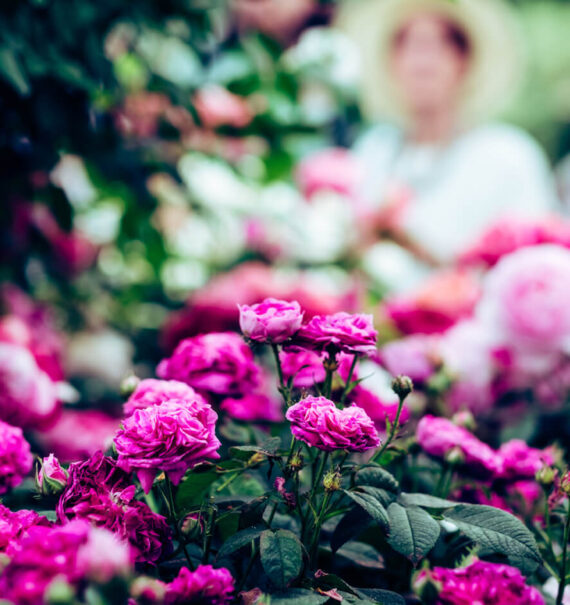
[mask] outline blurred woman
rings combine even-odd
[[[360,47],[363,56],[362,109],[372,120],[384,119],[357,141],[356,152],[366,171],[361,193],[366,209],[366,229],[383,233],[406,249],[406,254],[429,265],[447,264],[486,227],[504,214],[539,215],[555,210],[555,196],[546,157],[529,136],[513,126],[487,122],[490,114],[502,107],[517,87],[521,64],[519,46],[510,16],[502,5],[484,0],[369,0],[361,2],[348,2],[339,22]]]

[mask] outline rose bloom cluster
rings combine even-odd
[[[416,588],[420,591],[427,582],[435,585],[438,591],[438,595],[435,605],[471,605],[476,604],[487,605],[544,605],[545,601],[536,587],[528,586],[524,577],[518,569],[507,565],[476,560],[467,566],[453,569],[438,567],[431,570],[420,572],[415,582]]]

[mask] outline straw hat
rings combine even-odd
[[[496,0],[345,0],[339,12],[336,25],[351,37],[358,47],[362,57],[362,90],[361,105],[365,116],[371,119],[389,118],[401,121],[406,119],[395,82],[391,76],[389,67],[390,49],[393,38],[402,25],[414,16],[423,13],[435,13],[443,16],[455,23],[465,32],[471,43],[471,58],[462,96],[461,117],[464,121],[473,122],[486,118],[504,108],[518,90],[523,75],[524,57],[522,39],[515,17],[505,4]]]

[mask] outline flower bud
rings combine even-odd
[[[140,379],[136,375],[132,374],[124,379],[121,383],[120,388],[120,392],[123,397],[127,398],[133,393],[140,382]]]
[[[323,479],[323,484],[325,491],[330,492],[337,491],[341,489],[341,474],[336,471],[328,471],[325,475]]]
[[[400,375],[393,379],[392,384],[392,390],[397,394],[402,402],[413,390],[413,382],[408,376]]]
[[[544,466],[536,472],[535,477],[536,481],[543,487],[549,487],[554,483],[557,472],[555,468],[548,466]]]
[[[130,592],[131,596],[139,603],[146,605],[157,605],[163,602],[167,589],[167,585],[163,582],[157,579],[144,576],[140,576],[135,579],[131,585]]]
[[[427,603],[431,604],[436,602],[440,591],[442,587],[440,583],[434,580],[429,570],[422,569],[415,577],[412,582],[412,588],[415,594],[416,594],[422,599],[422,603]]]
[[[560,488],[561,492],[567,495],[570,495],[570,471],[567,471],[563,476],[561,479],[560,484]]]
[[[193,513],[186,516],[183,520],[180,528],[183,535],[193,540],[203,534],[204,526],[202,521],[200,515],[196,513]]]
[[[467,410],[466,410],[455,413],[451,419],[455,425],[460,426],[469,430],[473,432],[476,428],[476,422],[474,417],[472,413]]]
[[[447,451],[444,456],[444,460],[448,463],[452,465],[457,465],[465,463],[465,456],[463,452],[460,447],[456,446]]]
[[[68,471],[63,468],[52,452],[49,456],[43,459],[36,479],[37,486],[42,495],[59,495],[66,487],[69,475]]]
[[[44,596],[45,602],[50,605],[72,605],[75,601],[75,592],[72,586],[64,579],[57,579],[52,582],[49,585]]]
[[[293,472],[297,472],[301,470],[304,466],[304,460],[303,456],[299,453],[295,453],[291,458],[290,462],[289,463],[289,467]]]

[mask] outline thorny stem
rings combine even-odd
[[[378,462],[384,452],[393,440],[396,434],[399,429],[399,422],[405,399],[405,397],[399,397],[399,403],[395,419],[393,423],[391,424],[389,434],[386,440],[382,445],[379,451],[372,457],[371,462]]]
[[[165,476],[166,496],[165,496],[171,522],[174,527],[176,535],[186,558],[190,570],[194,570],[194,566],[188,553],[186,547],[185,539],[181,532],[178,524],[172,483],[168,476]]]
[[[279,355],[279,350],[278,345],[272,343],[271,346],[273,353],[276,365],[280,387],[280,390],[285,400],[286,406],[289,407],[289,391],[285,384],[281,362]]]
[[[358,355],[354,354],[353,360],[350,368],[342,395],[340,399],[340,403],[342,406],[345,402],[346,398],[349,393],[351,389],[351,383],[354,372],[358,359]]]

